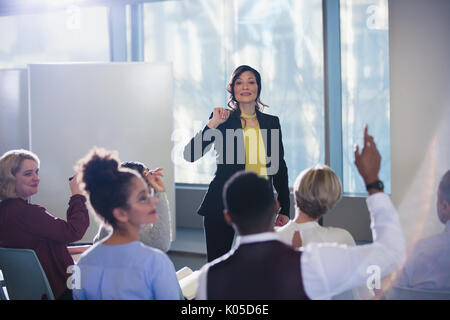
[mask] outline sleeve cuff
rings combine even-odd
[[[75,201],[81,201],[86,202],[87,198],[83,195],[79,194],[75,194],[70,197],[69,204]]]
[[[390,198],[389,197],[386,193],[382,192],[378,192],[368,196],[366,199],[366,203],[368,207],[369,211],[372,208],[374,208],[385,205],[390,202]]]

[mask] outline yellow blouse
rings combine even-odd
[[[242,119],[241,121],[243,128],[244,141],[245,147],[245,170],[254,172],[260,176],[267,179],[266,155],[264,143],[261,133],[259,123],[256,127],[252,127],[244,126],[244,122]],[[253,119],[257,115],[248,115],[244,113],[241,113],[241,117],[245,119]]]

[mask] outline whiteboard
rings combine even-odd
[[[28,102],[27,69],[2,69],[0,72],[0,157],[7,151],[14,149],[29,149],[28,113]]]
[[[103,147],[109,150],[118,150],[120,161],[141,161],[151,168],[162,167],[166,189],[172,216],[172,235],[175,236],[175,203],[174,172],[171,156],[172,145],[171,136],[173,126],[172,105],[172,67],[170,63],[76,63],[72,64],[33,64],[28,66],[29,75],[30,141],[31,150],[37,154],[41,161],[40,173],[41,181],[38,194],[32,198],[32,202],[45,206],[51,214],[66,219],[66,212],[70,195],[68,179],[73,173],[73,168],[77,161],[88,153],[93,146]],[[98,229],[98,222],[93,218],[91,213],[90,226],[81,242],[91,242]]]

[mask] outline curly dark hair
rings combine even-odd
[[[115,152],[108,151],[100,148],[93,148],[85,157],[78,162],[78,170],[81,174],[81,179],[84,183],[84,188],[89,197],[89,201],[93,209],[109,224],[113,227],[118,223],[113,215],[113,209],[118,208],[128,208],[128,203],[127,201],[130,194],[130,187],[132,183],[132,179],[139,176],[135,170],[124,168],[120,168],[120,161]]]

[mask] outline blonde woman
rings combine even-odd
[[[305,246],[312,242],[334,242],[354,246],[355,242],[350,233],[344,229],[332,227],[323,227],[319,225],[318,220],[325,214],[332,209],[341,198],[342,194],[342,187],[339,179],[332,169],[325,165],[317,165],[301,172],[294,183],[295,218],[282,227],[277,228],[277,232],[283,241],[296,247]]]
[[[0,247],[28,249],[34,250],[48,279],[54,295],[58,299],[72,299],[72,292],[67,287],[66,282],[70,275],[67,270],[74,262],[67,248],[67,244],[80,240],[89,226],[89,217],[86,205],[86,198],[82,193],[77,179],[72,179],[69,183],[72,195],[69,200],[67,212],[67,221],[53,216],[42,206],[30,202],[31,196],[37,194],[40,182],[39,171],[40,161],[37,155],[27,150],[11,150],[3,155],[0,159],[0,205]]]
[[[319,243],[336,243],[341,245],[354,246],[356,245],[354,240],[350,233],[345,229],[333,227],[324,227],[319,225],[318,220],[338,203],[342,196],[342,186],[338,177],[332,169],[325,165],[317,165],[301,172],[294,183],[295,218],[282,227],[276,229],[282,241],[295,247],[305,247],[309,244],[314,242]],[[337,300],[348,299],[369,299],[373,297],[373,292],[366,287],[362,287],[357,289],[347,291],[332,298]]]

